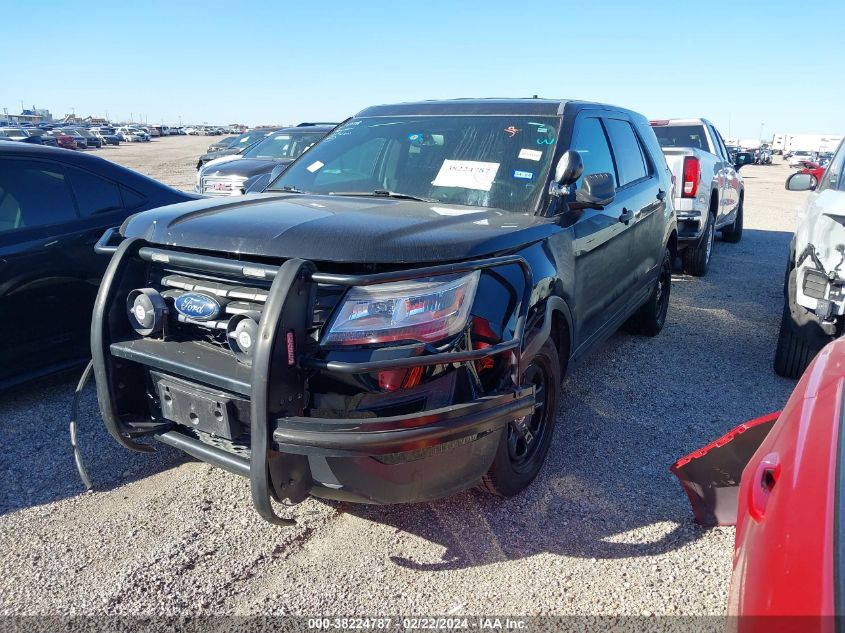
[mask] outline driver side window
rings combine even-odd
[[[587,117],[577,121],[573,135],[573,139],[570,149],[578,151],[581,156],[584,167],[582,175],[575,184],[576,188],[580,188],[585,176],[598,173],[609,173],[616,188],[618,181],[607,137],[601,119],[594,117]]]

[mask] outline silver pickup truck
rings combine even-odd
[[[695,276],[703,276],[708,270],[716,231],[721,231],[723,241],[737,242],[741,239],[743,224],[744,183],[739,171],[740,167],[753,161],[753,154],[739,151],[733,161],[717,129],[707,119],[672,119],[650,121],[675,180],[674,201],[678,223],[680,248],[685,272]]]

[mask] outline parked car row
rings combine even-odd
[[[295,127],[253,131],[234,138],[230,147],[200,157],[200,167],[197,176],[196,192],[213,196],[230,196],[262,191],[266,185],[288,165],[332,130],[336,124],[301,124]]]

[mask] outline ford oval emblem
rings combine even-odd
[[[175,299],[174,306],[177,311],[184,316],[191,319],[201,321],[205,321],[213,319],[220,313],[221,307],[217,300],[207,295],[200,293],[189,292],[181,295]]]

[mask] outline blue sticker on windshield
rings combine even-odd
[[[556,139],[552,138],[547,138],[545,139],[537,139],[537,141],[536,141],[538,145],[544,145],[542,144],[548,145],[552,145]]]
[[[522,171],[518,170],[514,170],[512,176],[516,179],[524,179],[529,180],[533,179],[533,172]]]
[[[409,142],[410,141],[414,143],[418,143],[422,141],[423,137],[423,135],[419,133],[413,133],[408,135]]]

